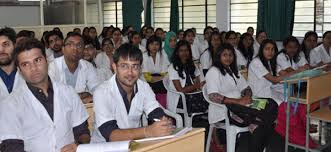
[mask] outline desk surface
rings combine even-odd
[[[311,113],[310,116],[311,118],[321,120],[327,122],[331,122],[331,111],[329,107],[327,106],[328,107],[324,107]]]
[[[180,137],[162,140],[152,141],[142,142],[133,149],[130,151],[135,152],[155,151],[160,152],[176,152],[174,151],[187,152],[194,151],[203,152],[204,148],[204,133],[205,129],[203,128],[194,128],[193,130]]]

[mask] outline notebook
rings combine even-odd
[[[256,98],[252,100],[254,101],[250,104],[248,106],[251,108],[259,110],[264,110],[268,102],[268,101],[269,100],[260,98]]]
[[[150,141],[157,140],[166,139],[178,137],[185,134],[186,133],[192,130],[192,127],[187,127],[183,128],[178,128],[173,131],[171,135],[159,137],[143,138],[144,139],[135,140],[135,142],[141,142]]]
[[[131,148],[135,148],[133,147],[139,144],[133,141],[119,141],[117,142],[107,142],[103,143],[87,144],[82,144],[77,147],[77,152],[129,152]]]

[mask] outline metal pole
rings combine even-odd
[[[103,27],[103,5],[102,0],[98,0],[98,4],[99,16],[99,25],[101,31]]]

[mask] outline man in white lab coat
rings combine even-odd
[[[61,37],[61,32],[59,31],[51,31],[49,32],[48,32],[45,38],[49,48],[46,51],[47,60],[49,63],[53,61],[54,59],[62,56],[63,54],[62,50],[63,46],[63,39]]]
[[[24,81],[20,75],[18,71],[13,58],[14,48],[16,38],[16,34],[14,30],[8,27],[0,29],[0,100],[2,100],[7,97],[10,93],[18,87],[20,83]]]
[[[117,141],[138,139],[148,137],[154,137],[168,135],[173,131],[172,125],[170,120],[166,118],[164,112],[160,107],[159,103],[156,101],[155,96],[148,83],[138,79],[141,73],[142,55],[141,51],[136,47],[129,43],[121,45],[113,56],[114,62],[112,66],[116,74],[111,78],[100,85],[96,90],[93,97],[95,116],[95,130],[92,136],[92,142]],[[146,127],[142,127],[140,122],[141,116],[145,113],[150,121],[156,121]]]
[[[100,82],[97,76],[96,71],[92,64],[85,60],[81,59],[83,54],[84,47],[84,43],[83,39],[81,35],[77,33],[71,33],[65,38],[65,42],[63,50],[63,56],[55,59],[54,61],[49,64],[49,76],[55,80],[62,82],[73,87],[79,95],[83,102],[83,103],[87,103],[92,102],[92,94],[94,90],[99,83]]]
[[[22,83],[15,91],[4,100],[0,102],[0,140],[2,140],[0,147],[0,151],[5,152],[21,152],[25,151],[30,152],[76,152],[76,143],[89,143],[90,137],[87,122],[88,115],[85,108],[81,102],[79,97],[71,87],[55,81],[49,78],[47,72],[48,67],[45,54],[44,47],[37,39],[27,39],[17,44],[15,50],[16,63],[26,83]]]

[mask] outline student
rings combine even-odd
[[[228,31],[225,35],[225,42],[230,44],[234,47],[236,54],[237,58],[240,58],[235,61],[237,61],[237,65],[239,70],[244,69],[247,65],[247,60],[242,56],[244,55],[241,55],[240,51],[235,48],[237,48],[236,41],[237,37],[235,32],[233,31]]]
[[[103,39],[107,38],[107,34],[109,27],[103,27],[102,31],[100,35],[98,37],[99,44],[101,44]]]
[[[143,54],[143,58],[142,71],[144,75],[145,80],[150,84],[154,93],[159,94],[159,93],[164,94],[167,92],[163,85],[162,81],[164,77],[167,73],[167,70],[170,63],[169,62],[166,53],[161,50],[161,43],[162,43],[160,38],[156,36],[151,36],[147,41],[147,51]]]
[[[184,39],[188,42],[189,42],[192,53],[193,61],[197,62],[199,60],[200,56],[200,52],[198,46],[196,45],[197,43],[198,42],[194,43],[195,39],[195,34],[193,30],[191,29],[187,29],[184,33]]]
[[[247,105],[252,103],[252,94],[251,90],[243,76],[240,73],[237,68],[235,51],[232,45],[225,43],[218,49],[213,61],[213,65],[207,73],[206,78],[207,93],[212,102],[219,104],[225,104],[228,108],[232,117],[229,117],[231,123],[242,127],[249,126],[251,133],[249,136],[248,145],[248,152],[262,152],[273,129],[273,123],[277,115],[277,104],[271,98],[264,110],[258,110],[247,107]],[[225,118],[223,109],[211,104],[209,107],[209,123],[215,123],[224,120]]]
[[[81,29],[79,28],[75,28],[74,27],[73,32],[80,34],[81,34]]]
[[[83,52],[83,56],[82,58],[87,61],[91,63],[94,67],[95,68],[96,68],[98,80],[99,78],[100,82],[102,82],[109,79],[112,75],[113,75],[111,70],[109,69],[111,68],[103,67],[97,67],[95,63],[95,59],[97,51],[94,45],[92,40],[89,41],[86,41],[85,47]]]
[[[63,43],[63,39],[61,39],[60,34],[59,32],[55,31],[51,31],[49,32],[48,32],[45,38],[46,42],[48,45],[48,49],[46,50],[46,54],[48,63],[52,62],[55,58],[61,57],[63,54],[62,49],[64,44]]]
[[[21,83],[25,83],[18,71],[15,65],[14,58],[14,49],[15,43],[16,37],[15,39],[16,34],[14,30],[11,28],[6,27],[8,28],[1,28],[0,31],[0,83],[0,99],[2,100],[6,98],[10,93],[21,85]]]
[[[146,30],[144,37],[141,42],[141,45],[145,47],[146,49],[146,44],[148,39],[152,36],[154,35],[154,28],[150,26],[148,26],[147,25]]]
[[[204,30],[203,33],[204,31],[204,38],[202,42],[200,42],[199,46],[199,50],[201,53],[205,51],[207,48],[208,50],[210,38],[212,31],[213,33],[213,28],[211,26],[207,26]]]
[[[83,39],[86,40],[84,39],[89,38],[89,27],[85,27],[83,30],[82,35]]]
[[[323,40],[322,44],[321,44],[315,48],[310,52],[310,65],[313,66],[320,66],[324,64],[329,64],[330,66],[331,58],[331,31],[326,31],[323,35]]]
[[[142,52],[142,53],[146,52],[146,48],[145,47],[141,45],[141,37],[139,33],[135,31],[132,31],[129,38],[129,43],[139,48]]]
[[[245,33],[241,35],[239,43],[235,53],[236,53],[237,59],[237,66],[238,66],[240,70],[247,68],[250,62],[252,61],[254,52],[253,45],[254,40],[253,39],[252,35],[248,33]]]
[[[277,64],[280,69],[289,72],[296,71],[294,70],[303,71],[309,69],[309,65],[304,55],[304,53],[299,50],[299,46],[300,46],[299,42],[296,37],[290,36],[283,41],[283,44],[284,48],[277,56]]]
[[[168,69],[168,73],[170,82],[169,87],[171,90],[175,90],[179,92],[186,93],[193,93],[201,89],[204,84],[203,82],[200,82],[200,72],[198,68],[194,65],[190,43],[186,41],[180,41],[176,43],[176,47],[172,57],[172,63]],[[201,93],[193,95],[186,94],[185,97],[186,97],[188,113],[190,114],[196,112],[205,112],[208,107],[208,103],[204,99]],[[167,105],[167,109],[173,112],[176,112],[176,108],[183,106],[179,95],[168,91],[167,94],[168,101]]]
[[[261,31],[257,32],[256,36],[256,40],[255,40],[253,45],[254,51],[253,58],[256,57],[259,51],[260,46],[262,42],[266,39],[267,39],[267,33],[264,31]]]
[[[15,52],[16,63],[26,83],[22,83],[5,101],[0,102],[0,134],[0,140],[2,140],[0,147],[0,151],[5,152],[21,152],[26,151],[41,152],[50,151],[61,152],[65,151],[70,152],[75,152],[78,143],[89,143],[90,138],[87,121],[88,114],[79,97],[71,87],[55,81],[48,76],[47,71],[48,67],[44,47],[37,39],[27,39],[26,41],[22,41],[16,45]]]
[[[307,31],[305,35],[300,47],[300,50],[303,52],[308,63],[310,63],[310,54],[311,50],[312,50],[317,46],[317,42],[318,36],[316,32],[312,31]]]
[[[184,40],[184,30],[178,30],[177,35],[177,41]]]
[[[85,60],[81,60],[84,47],[84,42],[81,35],[76,33],[72,33],[66,37],[65,41],[65,45],[63,51],[63,56],[55,59],[54,61],[49,64],[49,76],[55,80],[64,83],[73,87],[79,95],[84,103],[92,102],[92,94],[96,87],[99,83],[97,76],[96,71],[92,64]]]
[[[133,26],[126,26],[126,27],[122,29],[123,36],[122,40],[123,44],[126,43],[130,42],[129,41],[129,36],[130,38],[129,34],[133,31],[134,31],[134,30]]]
[[[161,28],[157,28],[155,31],[155,36],[159,37],[163,43],[165,37],[164,34],[164,30]]]
[[[176,35],[175,33],[170,31],[171,32],[167,32],[165,38],[164,45],[163,49],[166,54],[167,54],[169,62],[170,62],[171,58],[172,55],[176,46],[177,40]]]
[[[253,59],[249,66],[248,71],[248,81],[249,85],[252,90],[253,94],[253,96],[258,97],[267,98],[271,98],[273,99],[279,104],[284,101],[282,91],[283,89],[284,88],[273,85],[276,84],[283,80],[283,78],[293,74],[293,72],[286,73],[288,72],[285,71],[280,69],[277,64],[277,54],[278,50],[276,44],[273,40],[267,39],[262,42],[262,43],[257,57]],[[278,92],[282,92],[280,94],[272,91],[273,87],[275,87]]]
[[[122,39],[122,34],[120,29],[118,28],[114,28],[112,32],[113,33],[112,37],[112,41],[114,45],[114,49],[116,50],[119,46],[123,44]]]
[[[247,33],[251,34],[252,37],[254,34],[254,28],[252,27],[248,27],[247,29]]]
[[[235,47],[237,48],[240,40],[241,34],[242,33],[236,32],[235,31],[236,36]]]
[[[206,74],[208,70],[212,65],[213,56],[216,54],[216,50],[221,46],[221,35],[217,32],[212,32],[212,33],[209,40],[209,45],[208,49],[207,49],[202,53],[200,57],[200,61],[204,76]]]
[[[95,63],[97,68],[104,68],[112,70],[112,68],[111,66],[113,62],[113,60],[112,58],[114,50],[115,50],[114,47],[113,43],[110,38],[104,38],[102,42],[102,48],[100,53],[98,53],[95,59]]]
[[[93,45],[95,46],[97,50],[100,50],[100,45],[99,40],[97,36],[97,32],[95,26],[94,28],[93,26],[89,28],[89,36],[92,40],[93,41]]]
[[[148,137],[153,137],[169,135],[173,130],[171,122],[165,115],[155,98],[155,95],[148,84],[139,79],[141,65],[143,61],[142,52],[137,48],[128,43],[123,45],[114,53],[114,61],[113,68],[116,74],[110,79],[102,83],[96,90],[93,98],[94,100],[95,122],[95,129],[92,138],[92,142],[117,141],[138,139]],[[143,128],[140,123],[140,119],[144,112],[147,115],[149,120],[157,119],[161,120]]]

